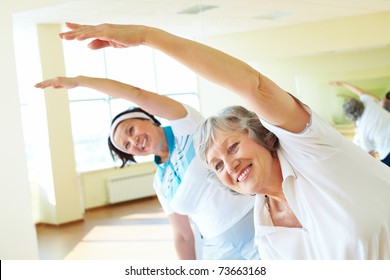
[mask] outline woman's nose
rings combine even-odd
[[[137,147],[138,145],[139,140],[138,136],[128,136],[128,142],[131,143],[132,148],[133,147]]]
[[[227,170],[230,175],[236,173],[238,168],[239,162],[237,159],[231,159],[233,160],[229,160],[226,164],[227,168]]]

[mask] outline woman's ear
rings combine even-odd
[[[278,138],[271,132],[267,130],[264,134],[263,140],[268,149],[271,153],[274,158],[277,154],[276,151],[278,144]]]
[[[264,132],[263,138],[265,143],[270,150],[275,150],[276,143],[278,140],[278,138],[271,132],[267,130],[268,131]]]
[[[271,149],[269,150],[273,150],[275,143],[276,140],[274,138],[268,137],[266,139],[266,145]]]

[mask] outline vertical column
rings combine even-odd
[[[53,207],[45,207],[45,211],[52,211],[45,217],[50,217],[48,221],[42,221],[49,223],[59,224],[82,219],[83,215],[81,192],[78,182],[74,154],[74,150],[71,127],[71,123],[67,90],[61,90],[49,88],[45,90],[45,98],[47,122],[47,132],[49,143],[50,153],[51,169],[46,171],[51,173],[52,177],[52,186],[44,186],[52,196],[50,203],[45,202],[46,206],[51,205]],[[63,49],[61,39],[57,36],[61,30],[61,26],[56,24],[43,24],[37,26],[38,37],[42,68],[42,76],[44,80],[56,76],[65,76],[65,69]]]

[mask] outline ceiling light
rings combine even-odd
[[[277,12],[273,12],[265,14],[255,17],[256,19],[273,20],[288,17],[293,15],[294,14],[290,12],[286,12],[276,11]]]
[[[206,5],[199,4],[189,8],[183,10],[177,13],[180,14],[188,14],[195,15],[210,9],[218,8],[218,6]]]

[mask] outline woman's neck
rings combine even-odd
[[[278,157],[276,157],[274,162],[274,166],[273,171],[274,179],[272,182],[272,188],[269,188],[269,191],[266,195],[266,201],[271,218],[275,226],[294,227],[298,228],[302,227],[300,223],[295,215],[291,209],[289,204],[284,194],[282,186],[283,181],[283,177],[280,164]]]
[[[282,173],[279,159],[277,155],[274,157],[272,171],[271,169],[272,174],[270,182],[268,182],[268,186],[265,190],[263,194],[275,200],[279,201],[283,203],[286,202],[286,199],[282,189],[283,177]]]
[[[161,153],[157,155],[160,159],[160,162],[158,163],[164,163],[168,161],[169,159],[169,152],[168,150],[165,152]]]
[[[163,163],[168,161],[169,159],[169,151],[167,139],[163,128],[161,126],[158,133],[159,135],[159,146],[158,144],[159,149],[158,149],[157,153],[154,154],[159,157],[160,157],[160,163]]]

